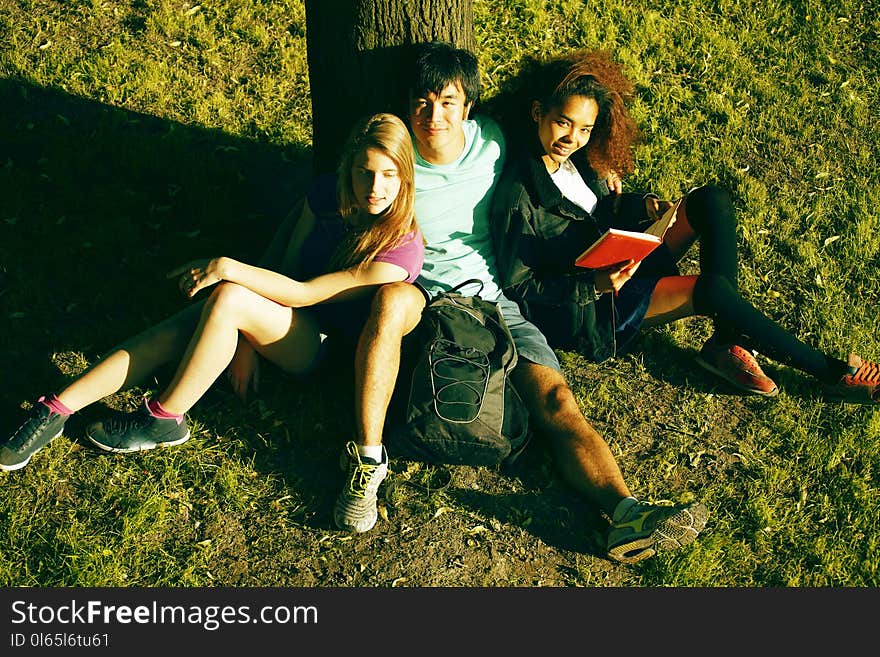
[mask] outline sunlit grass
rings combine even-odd
[[[50,2],[19,0],[0,3],[0,111],[11,120],[0,123],[0,310],[7,341],[0,358],[8,382],[2,394],[4,429],[37,396],[83,369],[114,343],[181,306],[163,274],[186,259],[221,253],[254,257],[306,184],[311,136],[304,7],[298,0],[198,3],[172,0]],[[580,46],[610,49],[637,85],[632,110],[644,133],[628,188],[651,189],[670,198],[707,181],[730,188],[738,210],[743,295],[797,336],[839,357],[851,350],[880,360],[880,218],[872,190],[878,189],[880,21],[873,3],[678,1],[651,4],[562,0],[475,0],[476,35],[487,100],[502,88],[524,54],[552,54]],[[0,492],[0,585],[95,586],[333,585],[339,581],[302,563],[306,554],[336,562],[371,563],[358,546],[324,529],[337,485],[337,448],[351,431],[349,392],[267,374],[264,397],[243,407],[221,385],[192,411],[193,440],[178,448],[126,456],[100,454],[86,446],[78,424],[17,472],[3,474]],[[609,577],[607,563],[576,554],[568,585],[877,586],[880,563],[880,415],[874,409],[823,402],[809,377],[765,361],[784,389],[776,400],[742,398],[701,373],[690,360],[710,328],[697,318],[647,333],[642,351],[596,367],[574,354],[560,354],[582,408],[608,440],[634,493],[649,500],[703,500],[711,507],[710,525],[694,546]],[[510,541],[529,528],[526,510],[501,523],[467,508],[448,489],[420,499],[422,523],[456,513]],[[140,394],[168,378],[107,400],[115,409],[137,404]],[[353,581],[366,585],[391,585],[366,565]],[[389,502],[408,503],[400,489]]]

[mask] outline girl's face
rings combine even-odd
[[[538,125],[538,135],[544,150],[543,160],[550,171],[554,171],[575,152],[587,144],[598,115],[599,109],[597,102],[591,97],[576,95],[567,98],[560,106],[547,108],[546,113],[537,101],[533,103],[532,116]]]
[[[363,212],[372,215],[377,215],[387,210],[397,197],[401,186],[401,182],[398,169],[394,161],[380,150],[373,148],[367,148],[354,159],[351,170],[352,186],[358,205]]]

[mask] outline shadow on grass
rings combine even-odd
[[[721,394],[726,396],[760,400],[765,398],[741,391],[717,376],[703,369],[695,360],[699,349],[682,346],[666,333],[648,330],[633,347],[632,351],[645,354],[644,365],[650,375],[660,381],[679,387],[687,387],[697,392]],[[793,398],[814,401],[822,397],[814,379],[809,375],[779,364],[759,354],[758,359],[765,374],[776,382],[780,389]]]
[[[305,190],[311,177],[310,156],[304,144],[276,146],[105,105],[9,78],[0,82],[0,195],[0,309],[7,346],[0,354],[6,384],[0,389],[0,430],[6,435],[19,421],[21,405],[41,394],[58,389],[77,368],[52,360],[55,354],[79,353],[90,363],[125,338],[168,316],[186,304],[165,272],[193,258],[227,255],[253,263],[268,243],[277,225]],[[242,405],[222,379],[190,412],[200,429],[192,443],[171,449],[190,461],[187,482],[196,481],[202,498],[211,495],[216,482],[203,479],[202,467],[220,468],[224,459],[235,458],[273,481],[281,500],[288,491],[297,502],[284,518],[316,535],[332,530],[332,506],[343,478],[336,462],[341,447],[352,435],[350,362],[330,361],[315,376],[299,381],[266,367],[260,397]],[[531,534],[558,549],[602,556],[604,521],[575,493],[554,478],[536,485],[547,454],[535,446],[508,473],[526,482],[526,492],[494,493],[461,487],[447,492],[459,505]],[[106,415],[107,405],[98,402],[70,420],[64,434],[89,447],[69,455],[83,489],[96,488],[101,498],[105,484],[96,473],[108,472],[106,459],[124,458],[145,471],[161,467],[164,459],[154,452],[120,457],[95,450],[84,436],[85,425]],[[646,361],[660,379],[693,385],[692,371],[663,350]],[[221,501],[204,516],[275,522],[270,510],[231,509]],[[157,372],[153,388],[162,389],[172,371]],[[292,538],[288,529],[272,526],[281,543]],[[302,553],[314,548],[308,536],[300,541]],[[7,484],[25,486],[24,479],[12,474]],[[192,540],[203,539],[189,523]],[[259,506],[274,501],[260,497]]]
[[[500,472],[503,476],[518,480],[525,490],[512,493],[490,492],[462,487],[448,490],[449,497],[466,509],[531,534],[548,546],[577,553],[604,557],[604,535],[608,524],[585,498],[563,482],[552,463],[552,456],[537,438],[513,464],[501,467]]]
[[[39,88],[23,80],[0,80],[0,249],[0,306],[9,345],[0,356],[4,372],[28,372],[27,377],[10,377],[0,394],[2,405],[17,404],[54,383],[48,356],[57,351],[80,350],[88,355],[99,354],[122,339],[178,310],[185,302],[164,274],[187,260],[221,254],[254,260],[268,243],[275,228],[307,186],[311,166],[305,144],[280,146],[238,138],[224,133],[112,107],[55,90]]]
[[[0,394],[0,430],[7,436],[19,423],[23,404],[68,382],[77,365],[59,365],[53,354],[80,354],[91,363],[122,340],[176,312],[187,303],[165,273],[190,259],[226,255],[255,263],[280,222],[306,190],[311,177],[311,155],[307,144],[275,145],[102,104],[57,90],[40,88],[22,79],[1,79],[0,84],[0,298],[0,308],[6,345],[0,353],[0,367],[6,375]],[[286,459],[285,454],[311,442],[321,460],[338,453],[317,429],[306,438],[292,437],[290,443],[269,442],[277,454],[256,440],[243,440],[257,468],[300,483],[303,489],[328,488],[327,496],[336,492],[336,483],[326,485],[327,471],[307,461]],[[339,414],[318,390],[328,381],[295,382],[281,376],[267,376],[268,406],[279,405],[283,409],[310,406],[311,427],[320,426],[319,416]],[[258,412],[234,398],[222,379],[192,411],[205,428],[224,431],[231,423],[214,411],[221,407],[242,418]],[[73,417],[65,433],[85,444],[84,425],[107,414],[106,404],[98,402]],[[153,383],[167,382],[170,372],[158,372]],[[81,458],[101,457],[102,453],[90,447]],[[262,431],[257,414],[252,434]]]

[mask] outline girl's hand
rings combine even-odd
[[[652,221],[656,221],[664,214],[667,209],[673,205],[673,201],[662,200],[654,195],[647,195],[645,198],[646,211],[648,216]],[[676,217],[673,217],[670,223],[670,226],[675,223]]]
[[[260,356],[249,342],[241,338],[235,353],[227,369],[227,375],[234,392],[245,403],[250,389],[255,393],[259,392],[260,372]]]
[[[628,260],[604,269],[596,270],[594,276],[594,284],[597,292],[606,292],[613,291],[616,295],[622,287],[629,281],[638,269],[640,262],[636,262],[632,260]]]
[[[616,172],[612,170],[607,174],[605,182],[610,192],[614,194],[618,194],[622,193],[622,181],[620,177]]]
[[[201,290],[224,280],[221,270],[224,258],[215,258],[208,260],[198,260],[192,261],[175,269],[167,274],[168,279],[179,277],[178,285],[182,293],[190,299]]]

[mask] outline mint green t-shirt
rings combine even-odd
[[[485,283],[480,296],[488,300],[497,300],[501,293],[495,279],[496,266],[490,230],[490,215],[491,197],[504,164],[505,146],[501,129],[495,121],[485,116],[462,122],[466,145],[457,161],[442,165],[429,164],[415,151],[415,210],[418,223],[427,242],[423,267],[418,282],[434,295],[470,278],[477,278]],[[473,295],[478,290],[467,287],[462,292]]]

